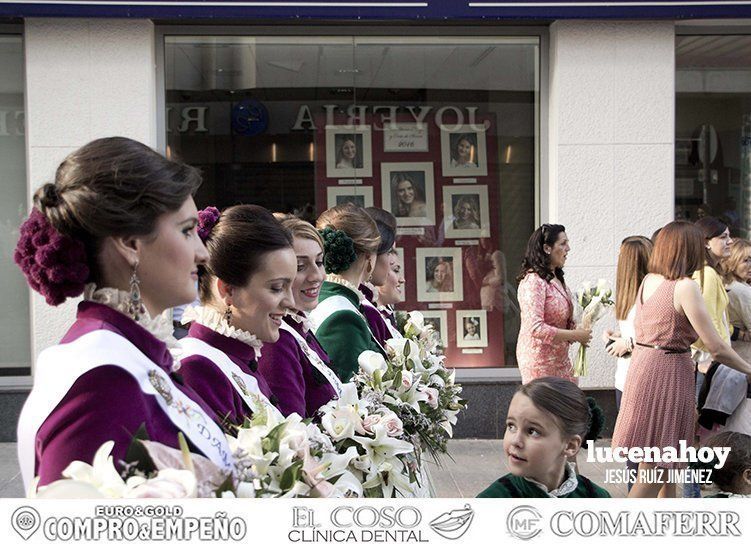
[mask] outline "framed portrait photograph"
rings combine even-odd
[[[373,206],[373,187],[365,186],[333,186],[327,188],[327,207],[330,208],[339,205],[345,204],[350,202],[361,207],[369,207]]]
[[[443,186],[444,224],[445,237],[449,239],[462,238],[485,238],[490,237],[490,219],[487,186],[481,185],[477,186]]]
[[[429,310],[420,312],[424,315],[424,323],[433,325],[433,329],[439,333],[442,347],[446,348],[448,345],[448,314],[446,310]]]
[[[456,341],[457,347],[463,348],[484,347],[488,347],[487,314],[485,310],[461,310],[456,312]]]
[[[413,163],[381,163],[382,208],[392,213],[396,218],[398,226],[429,226],[435,224],[435,201],[433,163],[427,162],[417,162]]]
[[[327,125],[325,129],[326,133],[326,175],[330,178],[367,178],[372,177],[372,167],[371,126],[349,126]]]
[[[428,136],[428,126],[424,123],[419,124],[415,123],[394,123],[383,126],[384,152],[427,152],[429,149]]]
[[[474,175],[481,176],[487,176],[487,151],[485,130],[480,127],[468,125],[460,125],[450,130],[442,127],[441,134],[442,176],[447,177],[469,177]]]
[[[447,302],[463,300],[462,248],[416,248],[417,301]]]

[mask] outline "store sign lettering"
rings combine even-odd
[[[436,109],[432,106],[379,106],[351,105],[344,109],[334,104],[321,106],[326,115],[326,125],[335,125],[335,113],[343,113],[347,115],[345,123],[338,123],[346,126],[365,125],[367,113],[371,113],[375,117],[380,119],[380,124],[373,122],[373,129],[379,131],[398,128],[397,113],[407,113],[412,117],[408,122],[414,122],[419,130],[423,128],[429,115],[433,115],[436,125],[449,131],[454,130],[463,125],[470,125],[472,130],[481,131],[488,128],[486,121],[478,125],[476,121],[478,107],[469,107],[461,108],[454,106],[444,106]],[[293,130],[317,129],[313,113],[308,105],[303,105],[299,108]]]
[[[25,133],[25,116],[23,110],[12,111],[0,110],[0,136],[23,136]]]
[[[177,121],[173,117],[173,107],[166,107],[167,125],[167,132],[171,134],[173,125],[178,122],[177,133],[185,133],[191,130],[195,133],[207,133],[206,122],[208,107],[202,106],[189,106],[181,109]]]

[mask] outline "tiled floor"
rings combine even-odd
[[[508,472],[504,457],[500,440],[452,440],[449,444],[449,449],[452,459],[446,458],[442,467],[431,465],[431,472],[438,497],[474,497],[500,476]],[[13,497],[18,498],[24,496],[17,458],[15,443],[0,443],[0,497]],[[581,452],[578,460],[579,468],[583,474],[599,485],[603,482],[605,470],[609,468],[620,468],[618,464],[586,463],[586,454]],[[602,485],[615,497],[626,497],[626,486]]]

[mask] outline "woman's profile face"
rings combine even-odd
[[[178,211],[165,213],[158,218],[154,235],[142,242],[137,270],[141,284],[140,289],[149,313],[160,313],[167,308],[189,303],[197,298],[198,265],[207,261],[208,253],[197,233],[198,213],[193,198],[189,196]]]
[[[317,241],[296,236],[293,242],[293,247],[297,261],[297,274],[292,287],[296,310],[311,311],[317,307],[319,291],[325,275],[323,261],[323,250]]]
[[[726,228],[719,236],[716,236],[708,240],[707,244],[708,248],[714,257],[718,260],[729,257],[730,255],[730,250],[732,243],[732,239],[730,236],[729,229]]]
[[[466,139],[460,139],[457,143],[457,155],[458,159],[462,162],[469,162],[471,154],[471,150],[472,144]]]
[[[748,282],[751,278],[751,248],[749,248],[744,251],[744,257],[739,262],[734,272],[736,276],[744,281]]]
[[[342,146],[342,155],[345,159],[352,160],[355,158],[357,149],[354,141],[350,140],[345,140]]]
[[[415,197],[415,193],[414,188],[411,181],[406,179],[401,181],[397,185],[397,196],[400,201],[405,204],[410,204],[414,201]]]
[[[544,245],[546,251],[550,250],[550,264],[551,268],[563,268],[570,250],[569,241],[565,232],[560,232],[553,246]]]

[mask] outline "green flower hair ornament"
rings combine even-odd
[[[319,231],[324,241],[324,265],[326,273],[338,274],[347,270],[357,259],[357,254],[354,247],[354,242],[344,231],[335,229],[331,227],[327,227]]]
[[[602,408],[598,405],[593,397],[587,397],[587,401],[590,415],[590,426],[587,434],[582,441],[583,442],[582,447],[586,448],[588,440],[598,440],[605,425],[605,417]]]

